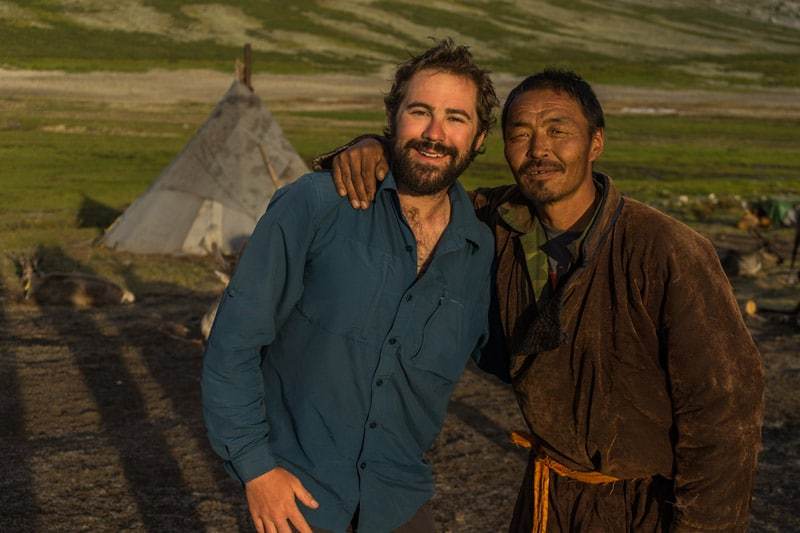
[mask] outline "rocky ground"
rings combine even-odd
[[[0,496],[0,531],[131,531],[250,530],[240,488],[223,473],[204,436],[198,391],[202,344],[185,337],[180,326],[199,318],[214,296],[163,285],[148,286],[135,305],[86,311],[38,306],[18,300],[18,287],[0,288]],[[505,529],[525,463],[525,453],[508,442],[508,431],[523,427],[511,392],[496,380],[469,366],[453,397],[444,429],[429,456],[435,467],[438,492],[433,503],[441,531],[485,533]],[[790,531],[800,529],[796,510],[800,497],[800,327],[785,315],[765,312],[749,321],[763,356],[767,379],[767,407],[763,449],[753,507],[752,531]],[[742,301],[756,293],[798,301],[800,290],[786,267],[777,267],[759,278],[735,282]]]

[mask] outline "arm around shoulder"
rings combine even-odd
[[[366,209],[374,197],[377,187],[377,182],[384,179],[389,170],[387,138],[370,134],[357,137],[344,146],[315,158],[313,165],[316,170],[330,170],[333,181],[340,196],[347,196],[354,209]]]

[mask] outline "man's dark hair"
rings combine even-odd
[[[581,106],[583,113],[589,124],[589,136],[593,135],[597,130],[605,127],[605,123],[603,110],[592,88],[586,81],[573,71],[556,69],[546,69],[528,77],[511,90],[506,100],[502,111],[501,126],[504,133],[511,105],[518,96],[526,92],[542,89],[548,89],[569,95]]]
[[[456,46],[451,38],[446,38],[420,55],[412,57],[397,68],[393,85],[384,100],[388,124],[383,134],[392,139],[396,130],[396,116],[399,107],[406,95],[409,82],[414,75],[420,71],[430,69],[461,76],[473,81],[477,88],[477,100],[476,105],[478,124],[478,134],[487,133],[496,120],[494,110],[499,104],[489,73],[476,65],[467,46]]]

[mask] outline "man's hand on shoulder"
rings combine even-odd
[[[301,533],[312,533],[310,528],[297,506],[296,499],[308,507],[314,509],[318,508],[318,504],[297,478],[288,471],[278,466],[262,475],[249,481],[244,485],[250,514],[258,533],[291,533],[295,530]]]
[[[382,181],[388,172],[389,168],[382,144],[374,138],[365,138],[349,148],[337,154],[333,160],[332,169],[332,174],[336,188],[340,196],[347,195],[352,206],[356,209],[366,209],[373,200],[377,186],[377,181]]]

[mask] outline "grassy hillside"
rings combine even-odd
[[[67,256],[122,282],[122,270],[132,272],[144,283],[168,281],[178,286],[211,289],[217,285],[209,264],[181,258],[129,256],[90,245],[126,206],[147,188],[206,118],[211,106],[182,104],[168,108],[136,109],[91,102],[64,102],[21,97],[0,105],[0,157],[5,163],[0,179],[0,250],[7,252],[29,252],[37,247],[58,247]],[[800,196],[800,151],[794,134],[800,127],[796,120],[664,116],[646,117],[615,115],[608,117],[608,146],[598,168],[611,174],[625,193],[671,211],[686,221],[700,221],[706,216],[731,224],[741,215],[740,199],[756,199],[764,193]],[[278,119],[292,142],[305,160],[365,131],[380,131],[384,119],[380,111],[297,111],[279,112]],[[462,179],[467,187],[498,185],[512,180],[503,159],[501,139],[496,133],[490,136],[486,154],[479,157]],[[0,256],[0,276],[9,287],[17,284],[9,263]],[[722,203],[711,213],[703,199],[712,191]],[[686,206],[675,202],[681,194],[691,198]],[[69,268],[54,263],[50,268]]]
[[[329,71],[356,72],[374,71],[430,44],[430,37],[451,36],[471,46],[478,57],[491,69],[521,75],[551,64],[572,67],[596,83],[678,86],[763,85],[800,86],[800,17],[772,0],[714,2],[710,0],[649,2],[642,0],[618,0],[614,2],[535,0],[520,1],[368,0],[233,1],[183,0],[1,0],[0,5],[0,65],[17,68],[83,70],[133,70],[196,67],[230,70],[230,62],[245,41],[253,42],[259,71],[305,73]]]
[[[0,158],[7,163],[0,179],[0,249],[22,249],[36,243],[86,243],[98,236],[120,210],[142,193],[188,140],[210,111],[210,106],[181,104],[170,109],[148,110],[128,109],[98,104],[19,99],[14,107],[0,108]],[[674,116],[646,117],[616,115],[608,117],[608,146],[598,168],[611,174],[625,192],[664,208],[681,194],[699,198],[712,193],[725,200],[737,196],[754,199],[764,193],[800,195],[800,155],[794,133],[800,129],[798,121],[782,120]],[[383,115],[378,112],[355,111],[285,111],[277,115],[286,133],[305,161],[365,131],[381,131]],[[498,185],[512,180],[503,157],[501,137],[495,132],[489,137],[486,154],[478,158],[463,179],[467,187]]]
[[[728,87],[746,99],[748,88],[759,86],[800,87],[800,30],[794,28],[792,12],[775,19],[770,0],[731,2],[665,0],[654,7],[644,0],[550,2],[542,0],[509,2],[420,0],[390,1],[351,0],[284,3],[275,1],[210,2],[159,0],[0,0],[0,68],[137,71],[152,69],[211,68],[228,72],[244,41],[254,43],[256,70],[262,73],[377,72],[430,45],[429,36],[451,36],[471,46],[482,63],[494,70],[521,76],[550,63],[575,68],[595,83],[674,87]],[[199,103],[176,102],[155,105],[80,97],[50,97],[33,87],[0,96],[0,190],[0,250],[6,252],[56,246],[73,259],[121,282],[121,269],[131,269],[143,283],[160,280],[187,287],[216,287],[210,269],[188,259],[133,257],[91,245],[113,218],[147,188],[207,117],[214,101]],[[800,195],[800,154],[796,133],[800,128],[797,118],[780,118],[609,114],[607,149],[598,168],[612,174],[623,191],[694,222],[710,215],[706,197],[713,192],[720,200],[713,219],[728,223],[740,216],[740,199],[755,199],[764,194]],[[279,109],[277,116],[292,143],[306,160],[360,133],[382,130],[383,112],[359,106],[323,111],[296,106]],[[497,133],[463,179],[468,187],[510,182]],[[0,256],[0,278],[9,286],[17,285],[7,260]],[[675,202],[683,194],[690,202]]]

